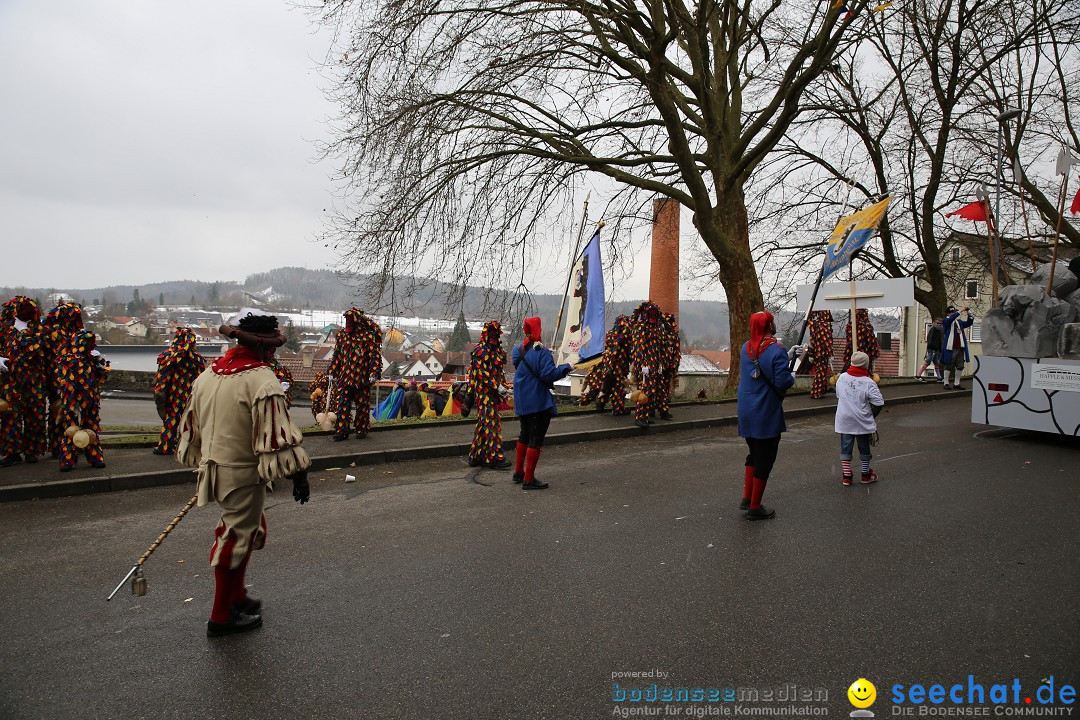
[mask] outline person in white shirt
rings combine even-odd
[[[877,429],[875,418],[885,404],[879,388],[868,372],[869,358],[867,354],[860,351],[852,354],[850,367],[838,378],[835,389],[838,400],[834,429],[840,434],[842,477],[842,483],[846,486],[852,485],[853,477],[851,464],[854,446],[858,445],[861,463],[861,484],[871,484],[879,478],[869,465],[872,457],[870,446],[871,436]]]

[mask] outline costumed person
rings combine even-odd
[[[655,303],[645,301],[635,309],[632,316],[632,333],[631,376],[641,395],[641,401],[636,403],[634,412],[635,424],[645,429],[649,426],[651,415],[657,412],[666,393],[664,386],[665,375],[663,366],[667,356],[665,352],[660,309]]]
[[[328,373],[333,389],[334,411],[336,415],[336,432],[332,439],[338,441],[348,439],[351,424],[358,438],[366,437],[370,428],[371,417],[370,400],[372,381],[381,374],[381,357],[380,352],[382,333],[378,325],[361,311],[354,307],[344,313],[345,327],[338,335]],[[355,408],[355,422],[351,419]]]
[[[316,373],[312,382],[309,386],[310,392],[311,410],[313,417],[317,419],[319,414],[325,412],[327,403],[328,381],[326,374],[320,371]]]
[[[607,403],[611,402],[612,416],[624,415],[628,412],[625,408],[625,395],[630,363],[631,339],[631,330],[630,319],[624,315],[618,315],[605,337],[604,351],[599,362],[590,369],[585,379],[583,392],[578,401],[578,406],[586,406],[595,401],[597,410],[603,411]]]
[[[874,362],[880,355],[880,349],[874,329],[870,321],[868,309],[856,309],[856,329],[859,351],[864,352],[868,355],[870,363],[868,370],[873,375]],[[845,369],[849,366],[852,353],[851,330],[850,319],[845,328],[846,343],[844,355],[844,365]]]
[[[663,313],[661,326],[663,382],[662,391],[657,410],[660,418],[671,421],[673,417],[669,410],[671,400],[678,377],[678,370],[682,354],[677,319],[673,313]]]
[[[469,390],[478,417],[468,457],[468,464],[474,467],[481,466],[499,470],[509,469],[510,464],[504,456],[501,422],[497,409],[499,398],[499,387],[502,383],[506,355],[501,343],[502,330],[499,322],[492,320],[485,324],[479,341],[472,351],[468,376]]]
[[[549,485],[535,478],[535,469],[539,459],[543,443],[552,417],[557,414],[557,408],[551,391],[554,383],[571,372],[573,366],[566,364],[556,366],[549,350],[541,343],[541,321],[539,317],[526,318],[523,326],[525,338],[520,346],[515,346],[512,355],[515,368],[513,387],[515,413],[519,419],[520,430],[516,448],[513,481],[522,484],[523,489],[547,489]]]
[[[821,399],[829,389],[829,379],[831,375],[830,361],[832,356],[833,337],[833,320],[830,310],[812,311],[809,320],[809,331],[810,339],[808,352],[810,357],[812,381],[810,393],[810,399]]]
[[[927,330],[926,339],[927,351],[923,362],[916,374],[919,382],[925,382],[924,374],[928,367],[932,367],[934,371],[936,380],[942,380],[941,362],[943,331],[941,318],[934,317]]]
[[[60,442],[66,429],[59,420],[59,391],[57,383],[57,361],[62,348],[69,343],[75,333],[84,328],[80,305],[72,302],[63,302],[54,307],[47,315],[44,323],[45,331],[46,356],[48,385],[47,392],[50,411],[50,421],[48,425],[48,442],[49,450],[53,457],[58,457]]]
[[[781,435],[786,429],[782,403],[787,390],[794,385],[795,379],[789,369],[789,355],[775,338],[776,327],[773,315],[765,310],[751,315],[749,324],[750,338],[740,349],[740,380],[737,393],[738,431],[747,443],[749,451],[745,461],[743,497],[740,506],[750,520],[768,519],[774,517],[775,511],[763,505],[761,500],[777,455]]]
[[[158,413],[163,422],[158,444],[153,450],[153,454],[166,455],[175,453],[180,419],[187,404],[194,381],[205,370],[206,361],[198,351],[195,333],[188,327],[178,327],[169,348],[158,355],[157,362],[158,368],[153,381],[153,394]]]
[[[292,387],[294,382],[292,372],[276,357],[272,353],[268,359],[269,365],[281,384],[283,391],[285,395],[287,408],[291,408],[293,396],[292,393]]]
[[[302,446],[303,434],[290,418],[280,382],[269,366],[270,352],[285,342],[274,316],[246,309],[219,329],[222,335],[239,342],[198,377],[181,422],[181,431],[177,459],[185,466],[198,469],[197,494],[199,507],[216,500],[222,511],[210,552],[210,564],[214,569],[215,593],[206,635],[213,637],[249,630],[262,625],[261,601],[246,595],[245,575],[252,550],[264,548],[267,528],[263,509],[266,495],[279,480],[292,479],[294,499],[303,505],[311,496],[306,473],[311,461]]]
[[[960,376],[966,362],[970,361],[969,350],[969,345],[966,329],[971,327],[975,319],[967,306],[959,310],[954,306],[949,305],[942,323],[943,329],[942,362],[943,388],[950,389],[950,372],[953,378],[951,388],[958,390],[963,389],[960,383]],[[960,320],[961,313],[966,313],[968,319]]]
[[[4,304],[0,314],[0,396],[9,406],[5,412],[0,412],[0,466],[9,466],[24,460],[29,463],[37,463],[38,457],[48,453],[48,390],[50,383],[50,370],[43,328],[37,303],[27,296],[16,296]]]
[[[861,484],[870,484],[877,481],[877,474],[870,468],[872,435],[877,431],[876,417],[884,406],[884,400],[878,386],[869,375],[869,356],[860,350],[852,354],[850,367],[838,379],[836,384],[837,406],[834,424],[835,431],[840,435],[842,484],[846,486],[852,485],[853,475],[851,463],[854,448],[857,443],[861,464]]]
[[[61,349],[57,361],[57,389],[59,404],[58,412],[59,424],[65,429],[60,438],[59,454],[60,472],[71,471],[76,464],[80,450],[84,450],[91,467],[105,468],[104,456],[100,443],[100,393],[105,378],[109,370],[109,364],[96,349],[96,336],[87,330],[78,330]]]

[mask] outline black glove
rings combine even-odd
[[[303,470],[293,475],[291,478],[293,482],[293,494],[294,500],[298,502],[302,505],[310,499],[310,488],[307,476],[307,471]]]

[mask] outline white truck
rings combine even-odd
[[[1053,358],[1004,357],[983,355],[974,357],[975,368],[972,390],[972,423],[1038,431],[1080,437],[1080,360]]]

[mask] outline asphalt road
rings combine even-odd
[[[900,683],[1019,682],[1027,689],[1053,674],[1057,686],[1080,683],[1078,445],[1071,441],[970,425],[966,397],[885,411],[874,465],[882,481],[870,487],[841,487],[836,438],[828,417],[796,421],[785,437],[765,501],[779,512],[774,521],[751,523],[738,514],[744,446],[731,428],[554,447],[543,453],[539,474],[553,489],[523,493],[505,473],[471,470],[454,460],[420,461],[355,469],[360,481],[346,485],[340,470],[314,480],[312,502],[301,507],[282,491],[268,502],[269,544],[250,564],[251,592],[265,601],[265,626],[245,635],[210,640],[203,635],[213,590],[207,555],[217,517],[212,507],[193,511],[148,563],[149,594],[103,599],[187,499],[190,487],[174,487],[0,505],[0,718],[565,718],[585,720],[613,717],[613,673],[662,671],[666,678],[615,678],[621,685],[768,689],[793,685],[829,696],[813,707],[846,718],[848,684],[863,676],[878,685],[877,718],[889,716],[889,687]],[[686,718],[699,708],[731,711],[733,704],[669,703]]]

